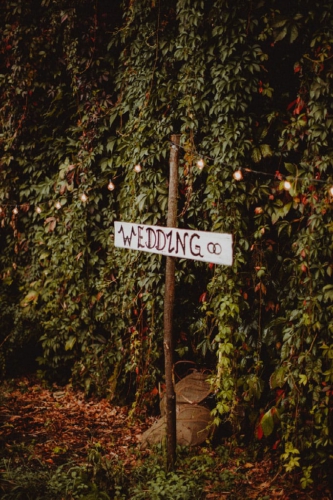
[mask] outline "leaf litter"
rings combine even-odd
[[[105,399],[87,398],[83,392],[72,388],[73,386],[45,388],[41,382],[33,378],[24,377],[3,383],[0,392],[0,435],[1,457],[18,460],[36,461],[55,467],[70,462],[80,465],[86,465],[89,451],[94,447],[98,448],[107,460],[120,460],[128,473],[138,465],[138,452],[141,434],[152,425],[156,418],[147,415],[144,409],[138,411],[134,416],[130,406],[117,406]],[[228,459],[219,461],[218,453],[210,447],[196,448],[196,454],[209,454],[218,466],[218,474],[231,474],[235,479],[233,489],[224,492],[214,484],[214,480],[207,481],[205,488],[205,499],[220,500],[239,497],[245,499],[268,500],[274,499],[287,500],[332,500],[333,496],[327,485],[322,484],[319,489],[310,488],[305,491],[301,490],[298,483],[285,474],[274,454],[268,452],[262,460],[252,461],[246,448],[234,447],[226,442],[226,447],[230,447]],[[148,456],[152,451],[146,450],[140,452],[140,461]]]

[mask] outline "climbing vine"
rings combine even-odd
[[[332,128],[333,22],[331,1],[291,0],[286,7],[277,2],[160,0],[126,1],[115,7],[103,0],[13,1],[1,5],[0,122],[0,178],[1,310],[3,325],[0,342],[2,371],[7,370],[21,346],[38,344],[41,376],[69,380],[103,396],[142,403],[152,399],[163,372],[162,318],[164,290],[164,262],[162,256],[118,250],[113,244],[114,220],[166,225],[170,134],[180,133],[179,227],[231,233],[234,241],[234,262],[230,268],[191,261],[177,261],[175,328],[178,360],[189,360],[209,369],[216,396],[215,422],[230,420],[233,426],[279,449],[287,471],[304,467],[304,485],[311,466],[328,462],[331,451],[333,375],[332,312]]]

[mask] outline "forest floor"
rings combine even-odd
[[[298,474],[291,476],[286,474],[271,450],[267,450],[259,459],[245,447],[234,447],[226,441],[216,449],[208,446],[180,452],[176,472],[184,490],[183,496],[172,493],[171,483],[177,487],[177,477],[164,476],[162,481],[156,451],[140,451],[140,437],[155,419],[145,415],[133,414],[128,407],[113,406],[108,400],[87,399],[82,392],[74,390],[70,386],[46,388],[41,382],[32,378],[22,378],[4,382],[0,390],[0,498],[34,500],[52,499],[69,500],[78,498],[93,499],[156,499],[165,498],[221,500],[242,499],[268,500],[272,499],[291,500],[332,500],[332,493],[326,484],[309,485],[305,490],[301,489]],[[82,484],[82,470],[86,471],[85,480],[90,485],[81,496],[77,484],[73,486],[73,480],[79,470]],[[159,493],[152,479],[143,478],[148,469],[148,464],[154,469],[164,490]],[[190,486],[194,475],[200,486],[197,497]],[[41,489],[41,482],[48,480],[48,486],[44,486],[44,496],[36,496],[35,488]],[[53,475],[57,472],[58,482],[55,486]],[[190,466],[188,484],[185,470]],[[140,477],[146,484],[139,488]],[[136,486],[130,483],[135,478]],[[86,487],[81,484],[82,491]]]

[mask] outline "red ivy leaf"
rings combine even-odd
[[[264,434],[261,424],[260,423],[257,427],[257,437],[260,441],[263,438]]]
[[[262,429],[261,421],[264,415],[264,413],[261,413],[259,417],[259,422],[256,428],[257,437],[260,441],[263,438],[264,434],[263,427]]]

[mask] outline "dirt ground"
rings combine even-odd
[[[1,458],[11,457],[14,464],[18,457],[31,461],[35,460],[56,467],[69,461],[80,465],[86,462],[89,449],[97,445],[107,459],[120,459],[129,473],[137,464],[137,452],[140,442],[140,436],[154,421],[154,417],[130,415],[130,408],[114,406],[107,400],[87,399],[82,392],[73,390],[71,386],[46,388],[37,380],[26,378],[3,383],[0,392],[0,432]],[[297,477],[288,477],[270,452],[258,462],[244,459],[247,450],[241,448],[233,450],[230,462],[221,465],[221,470],[241,470],[243,479],[237,486],[240,499],[256,499],[263,498],[287,500],[297,499],[302,500],[332,500],[333,496],[327,484],[321,484],[311,489],[301,490]],[[230,492],[215,494],[207,485],[206,499],[227,500]],[[214,455],[214,449],[204,451]],[[149,449],[143,453],[150,454]]]

